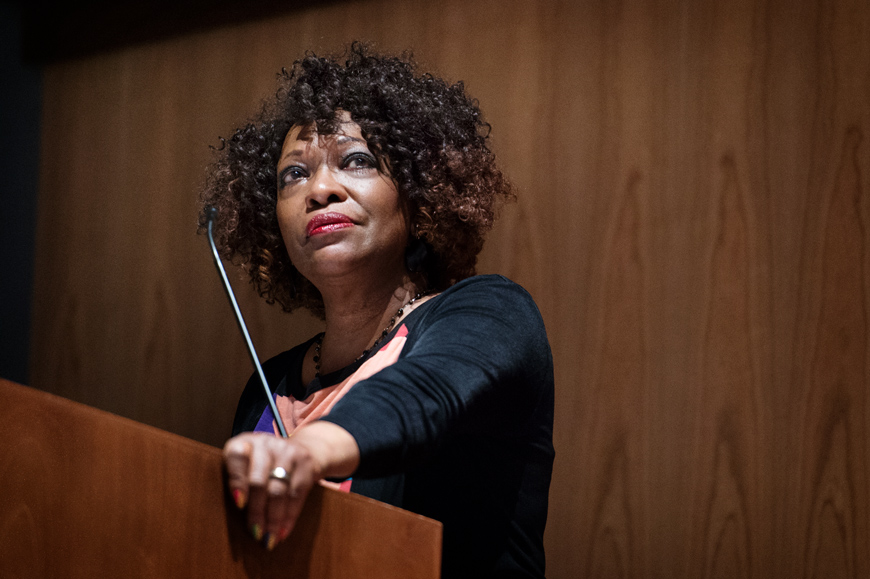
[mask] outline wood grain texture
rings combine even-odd
[[[870,101],[870,7],[865,0],[763,0],[475,1],[363,0],[301,10],[283,17],[127,48],[47,68],[32,369],[33,385],[212,444],[223,443],[237,397],[251,369],[202,239],[195,236],[195,199],[209,154],[207,147],[257,109],[260,99],[274,91],[274,74],[306,49],[331,50],[354,38],[370,39],[386,50],[413,49],[423,67],[464,83],[484,107],[500,161],[518,188],[518,201],[505,209],[480,259],[480,271],[504,273],[529,289],[544,315],[556,363],[556,461],[546,541],[549,577],[637,577],[854,578],[870,576],[870,380],[868,376]],[[306,314],[285,315],[258,302],[241,278],[234,278],[254,339],[264,359],[314,334],[319,324]]]
[[[435,521],[359,496],[320,487],[314,488],[290,539],[269,552],[247,535],[242,518],[223,487],[221,450],[0,379],[0,391],[5,403],[0,411],[0,481],[5,493],[0,508],[0,576],[5,578],[176,577],[273,577],[279,575],[303,578],[383,577],[432,579],[440,575],[441,525]]]

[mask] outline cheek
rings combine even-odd
[[[276,215],[278,223],[279,232],[286,248],[291,258],[294,258],[294,250],[298,244],[293,241],[299,236],[295,233],[298,228],[293,219],[294,213],[284,204],[279,201],[276,208]]]
[[[281,204],[279,203],[276,209],[276,216],[277,218],[279,231],[282,237],[282,238],[286,239],[288,232],[289,225],[287,221],[287,217],[286,212],[282,210]]]
[[[402,230],[406,238],[410,227],[409,211],[406,204],[393,183],[389,181],[389,185],[384,187],[384,190],[381,195],[381,209],[384,214],[389,215],[391,227],[391,230]]]
[[[386,229],[389,233],[390,243],[403,246],[407,244],[410,226],[407,212],[401,203],[393,202],[384,206],[384,211],[388,216],[388,221],[386,225]]]
[[[289,200],[285,200],[279,199],[276,205],[276,215],[279,227],[283,235],[290,234],[291,232],[297,225],[294,221],[294,217],[299,213],[294,211]]]

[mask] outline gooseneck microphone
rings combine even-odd
[[[207,207],[205,211],[207,219],[207,236],[213,255],[215,264],[232,307],[237,321],[244,338],[251,358],[259,377],[280,433],[282,437],[287,438],[288,436],[274,400],[245,323],[213,238],[213,223],[219,211],[214,207]]]

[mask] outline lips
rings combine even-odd
[[[348,217],[340,213],[332,212],[315,215],[308,223],[306,229],[306,234],[308,238],[321,234],[327,233],[354,226],[353,221]]]

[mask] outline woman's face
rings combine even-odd
[[[320,135],[311,127],[293,126],[286,136],[277,169],[278,190],[277,215],[284,243],[294,266],[315,285],[331,277],[353,274],[394,276],[404,274],[404,252],[409,238],[409,225],[407,208],[390,177],[378,169],[378,163],[361,134],[360,127],[346,114],[337,134]]]

